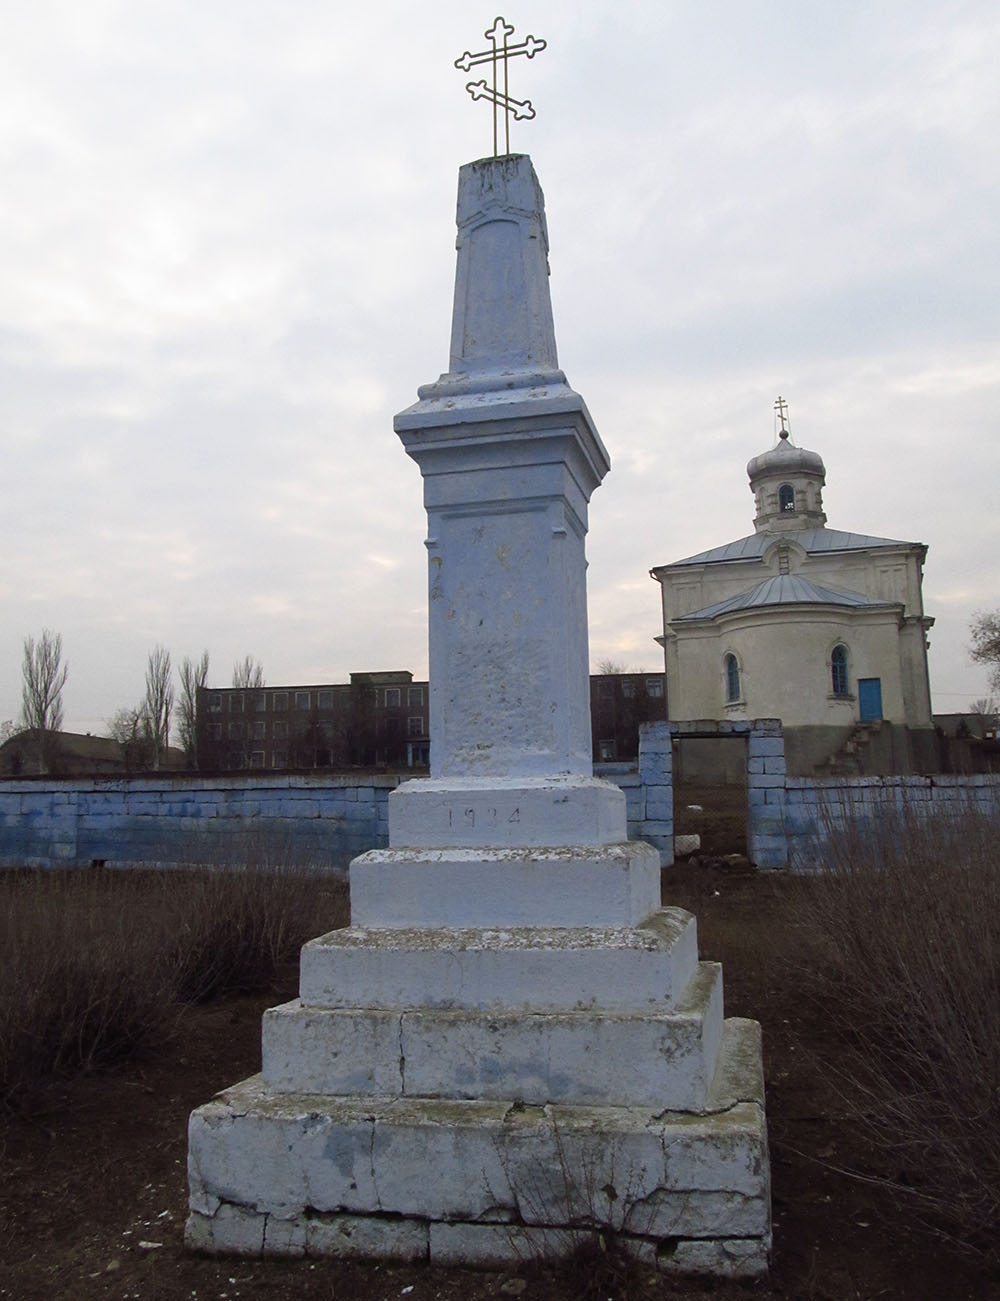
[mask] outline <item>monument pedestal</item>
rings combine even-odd
[[[754,1022],[723,1019],[721,968],[698,960],[695,919],[681,909],[659,907],[659,855],[645,843],[600,842],[621,827],[623,793],[591,779],[458,783],[433,780],[407,783],[390,796],[390,838],[405,845],[363,855],[351,865],[352,924],[303,947],[299,998],[264,1015],[262,1072],[193,1113],[190,1132],[191,1245],[210,1252],[332,1255],[503,1267],[531,1259],[560,1257],[609,1232],[633,1255],[666,1271],[752,1276],[765,1271],[770,1239],[768,1169],[759,1030]],[[484,839],[532,841],[545,823],[589,839],[585,845],[410,847],[455,810],[473,810]]]
[[[528,159],[511,155],[462,168],[451,370],[396,419],[396,429],[423,474],[428,521],[432,778],[402,785],[389,799],[389,846],[351,863],[351,925],[303,948],[299,998],[264,1015],[262,1072],[193,1113],[190,1126],[188,1243],[212,1252],[337,1255],[489,1266],[568,1255],[583,1242],[614,1234],[626,1250],[665,1270],[751,1276],[767,1269],[770,1209],[759,1029],[752,1021],[724,1020],[721,968],[698,960],[695,920],[682,910],[660,907],[659,854],[651,845],[627,841],[624,793],[592,777],[584,544],[589,497],[610,465],[586,407],[558,371],[547,283],[547,241],[540,189]]]

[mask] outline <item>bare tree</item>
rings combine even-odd
[[[22,726],[33,733],[38,747],[39,770],[43,773],[51,771],[57,747],[57,734],[61,728],[63,716],[61,694],[67,680],[68,668],[62,661],[62,640],[60,634],[44,628],[39,641],[29,635],[24,641],[22,697]]]
[[[120,709],[107,724],[109,736],[120,744],[127,772],[140,771],[149,767],[155,762],[153,741],[148,719],[145,713],[144,705]]]
[[[174,700],[174,690],[171,678],[171,660],[169,651],[158,645],[149,653],[145,678],[146,690],[142,708],[149,730],[153,747],[153,766],[158,769],[169,744],[170,719]]]
[[[265,684],[263,670],[260,662],[251,655],[246,655],[242,661],[238,661],[234,664],[232,684],[233,688],[244,688],[249,689],[262,688]]]
[[[975,612],[970,628],[972,642],[969,651],[972,661],[990,666],[989,682],[992,689],[1000,693],[1000,610]]]
[[[605,658],[598,661],[596,667],[596,672],[600,675],[621,675],[633,671],[621,661],[617,661],[610,658]]]
[[[186,756],[189,767],[197,769],[199,765],[197,723],[197,692],[206,685],[209,668],[209,652],[204,650],[199,661],[195,662],[186,656],[182,662],[180,672],[181,691],[178,705],[180,740]]]

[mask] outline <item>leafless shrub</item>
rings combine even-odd
[[[228,994],[261,992],[272,986],[283,965],[296,958],[303,943],[318,932],[318,918],[326,914],[325,930],[347,923],[347,898],[344,883],[266,855],[236,864],[225,864],[187,876],[183,909],[179,910],[172,950],[172,963],[178,998],[186,1002],[202,1002]],[[320,893],[325,888],[325,907],[318,907]]]
[[[85,1071],[136,1054],[163,1033],[173,996],[164,960],[160,887],[100,872],[35,871],[0,875],[0,1104],[20,1105],[45,1081]]]
[[[1000,817],[957,801],[947,814],[926,804],[855,816],[828,828],[821,868],[796,899],[800,945],[795,974],[836,1026],[849,1049],[833,1066],[856,1105],[860,1120],[888,1158],[886,1179],[913,1200],[930,1225],[987,1258],[997,1256],[995,1231],[1000,1214]]]
[[[119,1062],[158,1046],[167,1037],[180,1004],[239,991],[266,991],[308,937],[347,921],[345,882],[274,862],[265,854],[240,864],[186,871],[44,870],[0,873],[0,1108],[26,1106],[50,1081]]]

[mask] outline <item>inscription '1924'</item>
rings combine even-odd
[[[515,808],[506,816],[506,811],[493,808],[476,809],[471,807],[462,809],[450,808],[448,815],[449,827],[457,827],[465,829],[474,828],[477,824],[477,811],[480,824],[489,827],[495,827],[502,821],[511,824],[519,823],[520,819],[519,808]]]

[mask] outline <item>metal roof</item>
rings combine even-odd
[[[888,602],[851,591],[821,586],[797,575],[781,575],[766,579],[751,589],[710,606],[673,618],[670,623],[713,618],[719,615],[747,609],[804,604],[832,605],[853,608],[890,608],[898,603]]]
[[[689,565],[759,559],[774,542],[794,541],[809,554],[817,554],[879,548],[920,546],[915,543],[826,528],[819,528],[786,533],[763,532],[754,534],[657,568],[672,568]]]

